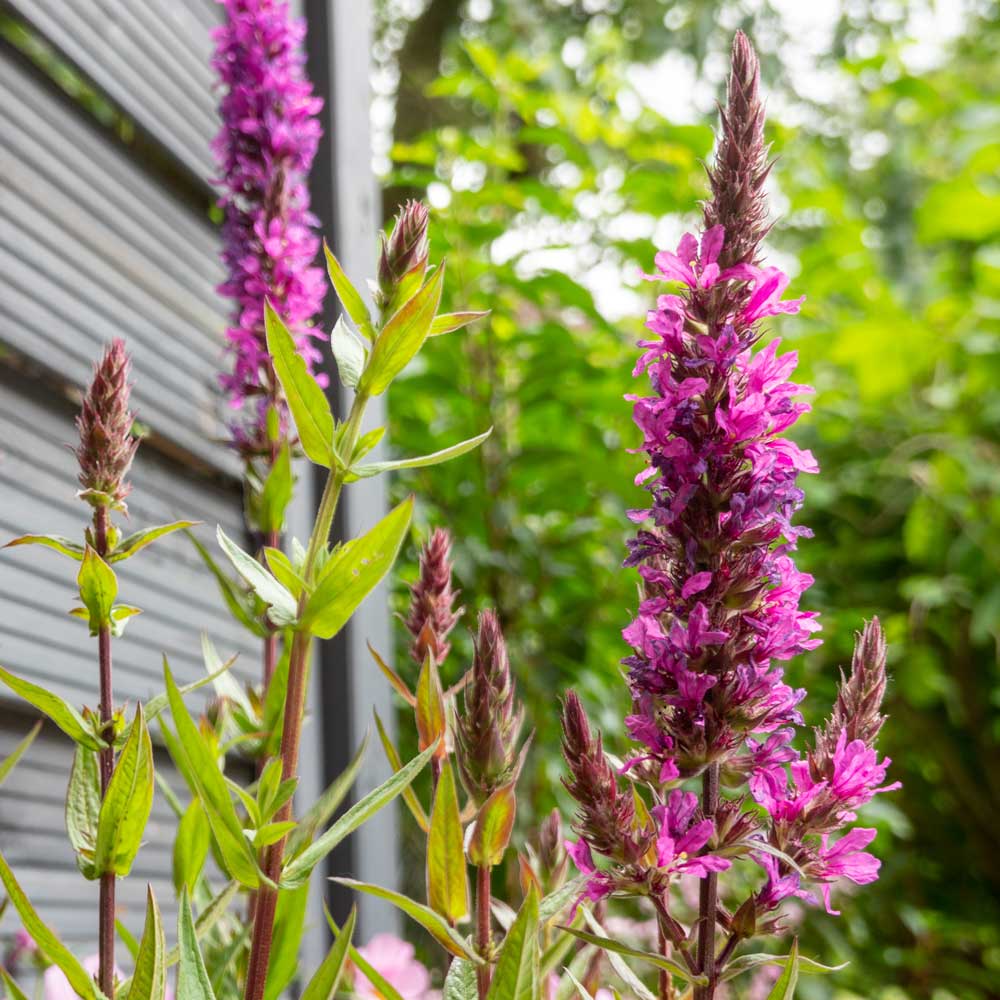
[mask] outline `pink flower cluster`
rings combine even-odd
[[[219,379],[234,408],[241,408],[249,397],[258,403],[246,426],[233,427],[235,443],[244,450],[259,445],[268,406],[276,399],[277,389],[267,353],[263,322],[265,301],[269,298],[293,332],[305,361],[312,367],[321,356],[311,340],[323,334],[311,325],[321,306],[326,288],[321,268],[312,266],[318,251],[317,220],[310,212],[307,178],[322,131],[317,116],[322,106],[304,72],[304,20],[291,19],[288,4],[279,0],[220,0],[226,7],[227,23],[213,31],[216,47],[213,63],[224,91],[219,105],[223,124],[214,144],[223,190],[220,202],[225,211],[223,259],[229,275],[218,291],[236,301],[234,320],[227,333],[233,368]]]
[[[751,733],[785,733],[789,724],[802,722],[796,707],[804,694],[785,685],[781,668],[773,664],[818,646],[816,614],[799,610],[800,597],[813,580],[797,570],[790,554],[807,529],[791,524],[803,496],[795,481],[799,473],[818,471],[812,455],[781,435],[810,407],[798,398],[811,390],[790,380],[797,355],[777,353],[778,341],[753,353],[761,318],[796,311],[802,300],[782,300],[789,279],[778,270],[744,263],[722,270],[717,263],[726,238],[721,225],[705,231],[699,244],[691,234],[683,236],[676,253],[658,252],[656,280],[680,281],[685,292],[660,296],[646,326],[656,337],[646,340],[634,374],[649,376],[653,395],[630,395],[649,465],[636,480],[651,492],[652,506],[629,512],[633,522],[650,523],[631,542],[627,565],[638,566],[647,591],[637,617],[622,633],[636,653],[627,659],[637,711],[629,729],[660,761],[661,777],[698,774],[707,761],[728,761],[738,769],[756,766],[762,748],[747,740]]]

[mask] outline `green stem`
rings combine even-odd
[[[273,885],[262,885],[257,894],[244,1000],[262,1000],[267,982],[274,923],[285,844],[284,838],[266,849],[263,872]],[[282,762],[282,781],[297,778],[299,749],[306,697],[306,682],[310,637],[306,631],[297,631],[294,636],[290,653],[288,683],[285,705],[280,755]],[[310,582],[320,551],[327,545],[347,472],[346,468],[338,464],[329,473],[320,501],[303,568],[303,578]],[[356,445],[369,396],[360,393],[355,395],[342,438],[342,449],[347,463]],[[276,823],[290,820],[292,813],[292,803],[288,801],[275,818]],[[299,615],[305,610],[309,592],[303,592],[299,602]]]
[[[490,963],[492,947],[491,934],[491,871],[488,865],[480,865],[477,869],[476,902],[477,925],[476,944],[478,953],[485,963],[477,968],[477,984],[479,1000],[485,1000],[491,984],[491,976]]]

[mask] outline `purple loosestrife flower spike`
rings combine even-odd
[[[413,638],[409,653],[418,665],[422,665],[429,651],[439,665],[444,662],[451,648],[448,638],[464,609],[454,607],[459,592],[452,589],[452,565],[450,557],[451,539],[447,530],[437,528],[421,550],[419,563],[420,569],[418,580],[411,587],[410,609],[405,624]]]
[[[463,693],[463,707],[457,718],[455,728],[456,754],[460,772],[469,795],[480,805],[496,790],[516,780],[520,767],[517,743],[523,719],[523,710],[517,701],[505,642],[496,613],[487,609],[480,614],[471,675]]]
[[[322,269],[311,265],[319,249],[315,217],[310,213],[307,178],[322,131],[317,117],[323,101],[315,96],[304,71],[304,21],[290,18],[288,4],[279,0],[223,0],[228,22],[213,31],[216,47],[213,63],[224,91],[219,107],[223,124],[213,146],[220,169],[221,205],[225,211],[223,260],[229,275],[218,291],[236,302],[232,324],[226,331],[233,369],[219,378],[234,408],[240,409],[248,400],[256,404],[251,413],[231,428],[235,444],[246,457],[268,451],[267,412],[276,406],[284,426],[287,414],[267,352],[264,325],[264,304],[268,298],[292,331],[304,359],[312,370],[322,355],[311,341],[324,333],[311,325],[321,306],[326,289]]]
[[[410,273],[421,279],[425,271],[429,253],[428,225],[429,213],[427,206],[417,200],[409,200],[397,215],[391,236],[387,240],[384,233],[380,234],[381,250],[378,266],[378,291],[376,295],[377,305],[382,308],[393,299],[396,289]]]
[[[129,409],[131,387],[129,381],[131,362],[122,340],[116,338],[106,349],[101,361],[95,366],[93,379],[76,420],[80,441],[76,454],[79,466],[80,497],[96,507],[109,506],[124,510],[124,501],[132,488],[126,479],[140,441],[131,432],[135,416]]]

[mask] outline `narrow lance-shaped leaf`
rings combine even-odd
[[[289,861],[282,874],[282,884],[295,887],[308,877],[315,865],[346,837],[401,793],[416,777],[426,765],[432,755],[432,751],[428,750],[414,758],[403,768],[361,799],[345,813],[323,834],[300,854]]]
[[[173,848],[173,878],[175,889],[179,892],[184,885],[192,891],[203,870],[208,854],[211,838],[211,833],[201,800],[196,797],[190,803],[178,825]]]
[[[186,888],[182,891],[178,916],[178,930],[179,968],[177,982],[177,995],[184,1000],[216,1000],[203,960],[197,938],[188,894]]]
[[[482,965],[482,960],[477,956],[468,941],[450,926],[440,914],[400,893],[383,887],[346,878],[334,878],[332,881],[391,903],[421,926],[451,954]]]
[[[392,566],[409,528],[413,507],[413,498],[409,497],[396,507],[368,532],[338,551],[324,568],[322,577],[302,616],[301,625],[319,638],[328,639],[338,633],[361,603],[383,578]]]
[[[0,786],[4,782],[18,762],[34,741],[42,727],[43,723],[40,719],[32,727],[27,734],[0,765]]]
[[[436,316],[432,323],[431,329],[429,333],[430,338],[452,332],[462,328],[477,320],[488,316],[490,311],[466,311],[461,312],[442,314]]]
[[[68,837],[75,852],[78,866],[82,874],[89,879],[95,879],[94,857],[101,804],[100,783],[97,752],[77,745],[71,770],[65,807],[65,820]]]
[[[145,926],[135,963],[135,968],[126,1000],[164,1000],[166,985],[166,968],[165,959],[166,949],[165,936],[159,909],[151,886],[147,886],[147,906]]]
[[[293,858],[313,840],[317,830],[326,824],[346,797],[357,777],[366,754],[370,738],[370,729],[366,729],[365,736],[351,760],[341,773],[334,779],[320,797],[306,812],[300,819],[296,828],[290,835],[285,848],[286,857]]]
[[[476,968],[472,963],[456,958],[450,964],[443,988],[442,1000],[478,1000],[478,989]]]
[[[125,537],[108,556],[108,563],[114,563],[128,558],[160,538],[179,530],[191,528],[201,523],[197,521],[181,520],[166,524],[141,529]]]
[[[283,532],[287,508],[293,496],[294,478],[292,471],[290,449],[286,442],[279,449],[258,497],[253,505],[256,522],[262,534]]]
[[[0,880],[24,927],[47,957],[62,971],[76,994],[84,1000],[102,1000],[102,996],[93,979],[57,936],[40,918],[16,879],[4,857],[0,853]]]
[[[152,747],[141,704],[137,709],[126,744],[117,762],[100,809],[94,863],[96,876],[111,872],[120,876],[127,875],[138,851],[151,809],[154,789]]]
[[[337,295],[344,309],[350,318],[358,327],[364,335],[370,339],[374,339],[370,313],[361,295],[350,281],[336,257],[324,241],[324,250],[327,263],[328,273]]]
[[[537,892],[532,887],[503,943],[486,1000],[535,1000],[541,991],[540,974],[540,958],[537,933],[538,927],[539,903]]]
[[[441,770],[435,793],[427,842],[427,899],[430,906],[454,924],[466,917],[469,911],[469,893],[466,862],[463,844],[463,831],[454,776],[450,763],[445,759]]]
[[[73,706],[57,695],[36,684],[19,677],[0,667],[0,680],[19,696],[43,713],[61,730],[78,744],[94,750],[102,749],[106,744],[94,734],[82,716]]]
[[[333,455],[332,446],[334,431],[334,419],[326,395],[309,371],[304,360],[298,352],[293,336],[268,301],[265,305],[265,322],[267,345],[277,375],[285,395],[303,450],[313,463],[326,468],[331,468]]]
[[[256,600],[253,594],[242,590],[221,568],[206,548],[190,531],[187,535],[216,581],[224,601],[231,615],[250,632],[261,639],[269,633],[265,625],[255,617],[253,606]]]
[[[216,528],[218,542],[240,576],[249,584],[260,599],[269,605],[268,617],[276,627],[285,627],[295,622],[297,608],[295,600],[291,593],[276,580],[274,576],[255,559],[231,541],[220,526]]]
[[[473,832],[469,842],[469,859],[474,864],[492,867],[500,864],[509,843],[516,815],[516,794],[513,785],[508,785],[494,791],[478,811]]]
[[[348,950],[351,961],[384,1000],[406,1000],[399,993],[364,957],[352,944]],[[339,937],[343,932],[337,925],[331,916],[328,909],[324,905],[324,910],[327,922],[335,938]]]
[[[764,966],[775,966],[784,968],[789,961],[791,956],[786,956],[763,953],[742,955],[729,962],[719,978],[722,983],[754,969]],[[843,963],[832,966],[825,965],[805,956],[798,954],[799,974],[827,975],[845,969],[849,963]]]
[[[184,705],[167,663],[163,661],[165,682],[178,738],[171,747],[180,768],[203,803],[208,821],[229,875],[249,888],[258,888],[259,878],[255,856],[245,837],[214,752],[207,747],[198,729]]]
[[[417,683],[415,717],[420,750],[441,746],[446,733],[446,715],[443,691],[437,666],[433,655],[429,651],[425,657]]]
[[[644,961],[658,968],[672,973],[683,980],[694,985],[707,985],[707,978],[702,975],[695,975],[679,964],[661,955],[633,948],[613,939],[594,934],[569,926],[561,926],[561,929],[588,943],[607,951]]]
[[[376,339],[369,361],[359,384],[359,391],[375,396],[384,392],[420,349],[428,335],[441,298],[445,266],[443,261],[420,290],[411,298],[389,319]]]
[[[9,996],[10,1000],[30,1000],[27,996],[4,968],[0,965],[0,976]]]
[[[388,761],[394,772],[398,772],[402,767],[402,762],[398,751],[394,745],[377,711],[373,711],[379,736]],[[403,799],[409,810],[423,832],[427,833],[429,829],[429,819],[411,785],[403,791]]]
[[[281,892],[277,903],[264,996],[264,1000],[278,1000],[292,981],[299,967],[299,955],[305,926],[309,887],[306,882],[294,890]]]
[[[624,961],[622,956],[614,952],[606,952],[608,960],[619,979],[631,990],[635,1000],[658,1000]],[[588,909],[581,907],[579,911],[583,916],[593,932],[603,935],[604,931],[600,924]]]
[[[768,996],[768,1000],[793,1000],[799,976],[799,957],[798,940],[794,939],[784,969]]]
[[[366,357],[365,347],[341,316],[337,321],[331,334],[331,346],[337,366],[340,380],[345,387],[356,388],[364,368]]]
[[[88,612],[91,635],[97,635],[100,629],[111,624],[111,610],[118,591],[117,580],[113,570],[91,547],[87,545],[78,576],[78,585],[81,600]]]
[[[28,534],[16,538],[5,544],[2,548],[7,548],[30,544],[36,544],[48,547],[79,562],[84,558],[84,546],[63,536],[51,534],[40,535],[36,534]]]
[[[493,430],[491,426],[488,430],[474,437],[427,455],[411,458],[372,463],[353,467],[347,477],[349,481],[371,477],[388,471],[437,465],[464,454],[474,449],[489,437]]]
[[[178,688],[180,693],[183,697],[209,684],[213,684],[226,675],[238,658],[238,654],[234,654],[214,672]],[[161,692],[148,700],[144,706],[144,712],[147,720],[147,724],[155,720],[169,705],[169,699],[166,692]]]
[[[356,921],[356,908],[352,908],[344,927],[335,939],[323,961],[301,995],[301,1000],[332,1000],[337,992],[352,942]]]

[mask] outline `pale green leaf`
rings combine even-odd
[[[342,316],[339,316],[331,334],[331,345],[342,385],[349,388],[356,388],[365,366],[366,352],[364,345],[349,327]]]
[[[177,980],[177,997],[186,1000],[216,1000],[202,957],[196,933],[187,889],[183,888],[181,896],[178,917],[179,970]]]
[[[187,529],[202,523],[197,521],[180,520],[167,524],[141,529],[125,537],[108,556],[108,562],[113,563],[126,559],[158,539],[177,530]]]
[[[466,861],[463,844],[463,830],[453,769],[446,758],[442,765],[435,793],[427,842],[426,883],[428,904],[454,924],[465,918],[469,911],[469,892]]]
[[[165,936],[159,909],[151,886],[147,886],[147,906],[145,926],[135,963],[135,968],[126,1000],[163,1000],[166,988],[166,970],[165,957],[166,949]]]
[[[93,733],[87,723],[77,710],[62,698],[40,686],[19,677],[0,667],[0,678],[9,688],[44,714],[61,730],[78,744],[93,750],[100,749],[107,745]]]
[[[532,885],[515,921],[505,938],[499,954],[486,1000],[535,1000],[541,991],[540,972],[540,958],[538,941],[539,901],[536,888]]]
[[[476,436],[431,454],[412,458],[378,462],[353,467],[348,476],[348,480],[368,478],[389,471],[437,465],[464,454],[474,449],[489,437],[493,430],[491,426],[488,430]]]
[[[216,529],[218,542],[240,576],[249,584],[260,599],[269,605],[268,617],[276,627],[285,627],[295,622],[297,610],[296,602],[292,594],[276,580],[274,576],[255,559],[231,541],[220,526]]]
[[[301,995],[301,1000],[332,1000],[337,991],[350,949],[356,922],[356,909],[352,908],[344,927],[335,939],[323,961]]]

